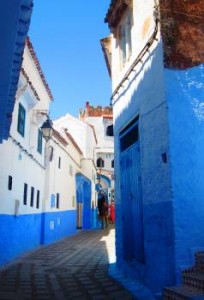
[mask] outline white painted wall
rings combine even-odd
[[[86,117],[85,121],[89,124],[91,124],[94,128],[97,140],[97,144],[94,148],[94,160],[96,164],[98,158],[102,158],[104,161],[104,168],[101,168],[101,171],[104,170],[114,173],[114,168],[112,168],[112,162],[114,159],[114,136],[108,136],[106,135],[106,131],[108,126],[113,124],[113,119],[108,117],[98,116],[94,117]],[[111,183],[112,188],[114,188],[114,180],[112,180]]]
[[[39,105],[36,106],[35,109],[41,109],[48,110],[49,108],[49,106],[50,98],[44,85],[42,81],[42,79],[36,66],[35,62],[34,62],[28,47],[26,44],[23,57],[22,69],[23,67],[30,80],[33,84],[36,91],[40,99],[40,101]]]
[[[44,211],[48,212],[72,210],[76,209],[76,186],[75,175],[80,169],[80,162],[81,156],[71,143],[71,141],[67,139],[69,146],[63,146],[54,136],[53,139],[47,143],[46,148],[46,175],[45,198],[45,204]],[[57,192],[60,194],[60,203],[59,208],[53,207],[51,205],[51,197],[52,193],[56,197]],[[51,147],[53,147],[53,157],[52,161],[50,161]],[[59,166],[59,157],[61,162]]]
[[[74,180],[76,175],[78,171],[79,172],[89,179],[92,185],[92,196],[91,201],[95,204],[96,200],[95,195],[95,185],[96,171],[94,157],[94,148],[96,144],[96,140],[95,139],[93,130],[91,126],[84,122],[68,114],[59,119],[54,121],[54,126],[57,131],[68,141],[69,145],[66,147],[69,152],[73,146],[73,158],[78,161],[77,168],[74,169]],[[79,154],[75,147],[69,139],[67,139],[64,129],[71,135],[84,155],[80,155],[80,159],[77,160],[77,156]]]
[[[133,24],[131,32],[132,38],[132,54],[129,60],[123,68],[120,67],[120,54],[118,45],[116,40],[112,34],[112,63],[111,67],[112,71],[112,89],[114,90],[117,86],[126,73],[129,68],[132,64],[139,53],[144,46],[151,35],[153,31],[154,27],[154,18],[152,12],[155,6],[156,0],[148,0],[144,1],[138,0],[132,0],[133,14]]]
[[[44,196],[44,182],[45,178],[44,157],[44,150],[41,155],[37,150],[38,134],[38,130],[46,118],[42,117],[37,120],[32,118],[36,111],[49,110],[49,96],[45,88],[41,78],[34,63],[26,45],[24,54],[23,67],[32,82],[33,85],[40,97],[40,101],[37,99],[22,73],[20,75],[16,100],[14,108],[10,133],[11,137],[0,145],[0,157],[1,155],[0,166],[1,171],[0,174],[0,213],[9,214],[15,214],[15,200],[19,200],[19,214],[25,214],[40,213],[42,209],[42,203]],[[25,108],[26,112],[25,133],[24,137],[19,134],[17,130],[19,102]],[[27,204],[23,205],[24,183],[28,184],[27,197]],[[31,186],[34,187],[34,204],[32,208],[30,204]],[[37,190],[40,190],[40,207],[36,209],[36,202]],[[8,191],[8,176],[12,176],[12,190]]]

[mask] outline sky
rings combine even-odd
[[[110,105],[111,89],[111,82],[100,43],[100,39],[108,36],[110,32],[107,24],[104,19],[110,4],[110,0],[34,0],[34,5],[29,34],[32,43],[45,77],[53,95],[54,100],[50,107],[50,118],[55,119],[68,113],[76,117],[78,116],[79,110],[84,108],[87,100],[91,105],[95,106],[99,105],[104,106]]]

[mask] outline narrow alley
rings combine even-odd
[[[115,261],[115,231],[113,227],[108,230],[101,230],[79,231],[76,235],[64,239],[54,244],[40,247],[36,250],[30,252],[9,264],[0,272],[0,299],[4,300],[25,299],[35,299],[39,300],[44,299],[114,299],[134,299],[132,295],[113,279],[108,276],[108,264]]]

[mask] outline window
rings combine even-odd
[[[72,196],[72,207],[75,207],[75,196]]]
[[[127,15],[124,18],[122,23],[119,27],[119,43],[120,59],[121,67],[123,67],[125,63],[129,60],[132,53],[132,40],[131,36],[132,20],[132,13],[129,11]]]
[[[41,155],[42,153],[42,141],[43,139],[42,132],[39,128],[38,130],[38,139],[37,146],[37,150]]]
[[[59,208],[60,202],[60,194],[58,192],[56,195],[56,208]]]
[[[26,112],[24,107],[19,103],[18,118],[17,130],[24,138],[25,130],[25,124]]]
[[[37,190],[37,194],[36,203],[36,208],[39,208],[40,204],[40,192],[41,191]]]
[[[31,193],[30,202],[30,206],[33,207],[34,205],[34,187],[31,187]]]
[[[112,160],[111,165],[112,168],[114,168],[114,160]]]
[[[59,157],[58,162],[58,167],[60,170],[61,166],[61,157]]]
[[[73,169],[72,165],[69,165],[69,175],[73,176]]]
[[[120,151],[122,152],[129,148],[132,145],[139,140],[139,134],[138,121],[138,117],[137,117],[127,125],[120,133]]]
[[[102,158],[98,158],[97,161],[97,167],[99,168],[103,168],[104,166],[104,160]]]
[[[28,186],[25,182],[24,185],[24,191],[23,202],[25,206],[27,203],[27,194]]]
[[[113,136],[113,125],[111,125],[107,127],[106,134],[108,136]]]
[[[8,190],[12,190],[12,176],[8,176]]]

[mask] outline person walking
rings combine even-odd
[[[98,195],[98,203],[97,205],[98,209],[98,213],[99,219],[101,222],[101,228],[105,228],[105,225],[107,228],[108,223],[107,221],[108,209],[106,201],[106,198],[104,192],[101,190],[99,190]]]

